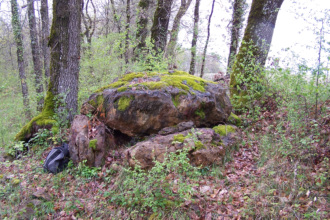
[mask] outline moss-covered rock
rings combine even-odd
[[[221,136],[225,136],[230,133],[234,133],[236,130],[233,126],[227,125],[219,125],[214,127],[213,126],[213,130],[218,134]]]
[[[186,138],[183,134],[178,134],[173,136],[173,141],[177,141],[178,142],[183,143]]]
[[[130,103],[134,98],[133,96],[122,96],[118,101],[118,110],[120,111],[124,111],[129,107]]]
[[[125,75],[109,85],[98,90],[97,93],[92,94],[87,102],[92,108],[85,103],[82,108],[86,110],[81,112],[83,115],[89,109],[94,110],[93,115],[95,115],[110,128],[117,130],[129,136],[145,136],[157,133],[163,128],[173,126],[182,122],[192,121],[197,127],[208,126],[213,126],[220,123],[225,123],[230,115],[231,109],[230,101],[222,86],[213,82],[197,77],[181,71],[173,71],[175,72],[151,73],[130,73]]]
[[[210,81],[194,76],[182,71],[174,71],[176,72],[150,73],[130,73],[125,75],[120,79],[104,87],[103,87],[96,91],[97,93],[105,90],[106,89],[117,88],[117,92],[122,92],[134,88],[141,89],[145,88],[151,90],[157,90],[171,86],[190,92],[191,89],[202,92],[205,92],[205,87],[208,83],[217,84],[214,82]],[[136,83],[133,81],[137,79]]]
[[[231,113],[228,119],[228,121],[229,123],[234,125],[237,126],[241,126],[241,118],[236,115],[237,114]]]
[[[93,149],[94,151],[96,149],[97,143],[97,139],[93,139],[89,141],[89,147]]]

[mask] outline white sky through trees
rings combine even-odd
[[[297,62],[302,62],[304,59],[309,66],[316,65],[318,53],[318,33],[321,27],[321,23],[320,19],[324,19],[324,36],[325,42],[322,46],[329,46],[325,43],[330,42],[330,0],[284,0],[278,16],[269,55],[268,58],[276,57],[280,58],[280,65],[291,67],[296,66]],[[216,2],[211,27],[211,35],[208,49],[208,53],[214,53],[220,56],[222,69],[226,67],[229,50],[229,44],[230,40],[229,29],[229,22],[231,18],[232,11],[230,2],[233,0],[216,0]],[[195,0],[193,0],[186,14],[182,19],[181,31],[180,32],[178,42],[183,48],[189,49],[191,45],[193,18],[193,9],[195,4]],[[201,0],[200,11],[199,40],[197,44],[198,49],[202,50],[206,39],[207,29],[207,22],[213,0]],[[11,16],[9,0],[0,0],[0,17],[10,23]],[[26,19],[26,8],[21,10],[23,20],[22,25],[28,25]],[[172,21],[176,14],[180,1],[176,0],[176,5],[171,15]],[[326,62],[330,52],[322,51],[322,62]],[[105,2],[102,0],[94,0],[96,6],[100,7],[105,4],[97,4],[97,2]],[[27,1],[17,0],[20,6],[25,5]],[[40,8],[40,1],[36,2],[35,8]],[[52,0],[49,0],[49,8],[52,9]],[[249,6],[253,0],[247,0]],[[50,18],[53,13],[50,11]],[[245,17],[248,17],[248,10]],[[168,28],[171,29],[171,22]]]

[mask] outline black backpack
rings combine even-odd
[[[43,167],[46,172],[49,172],[55,174],[62,171],[67,167],[69,160],[69,153],[68,144],[64,143],[61,147],[56,147],[50,151],[44,163]]]

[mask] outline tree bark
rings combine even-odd
[[[210,36],[210,25],[214,9],[215,0],[213,0],[212,5],[211,11],[208,21],[208,32],[206,41],[203,53],[202,61],[201,72],[200,77],[202,78],[204,74],[205,61],[207,49]]]
[[[127,0],[126,9],[126,17],[125,34],[125,63],[128,64],[129,62],[129,30],[131,15],[130,11],[130,7],[131,1],[129,0]]]
[[[248,19],[248,23],[244,35],[241,47],[237,55],[236,60],[232,68],[232,71],[230,79],[231,93],[231,97],[237,96],[237,105],[242,106],[246,101],[245,96],[249,90],[249,85],[255,83],[251,80],[257,80],[260,72],[264,66],[267,58],[277,18],[278,12],[284,0],[253,0]]]
[[[64,106],[59,106],[60,110],[64,108],[68,111],[68,120],[71,122],[77,110],[77,99],[78,93],[79,71],[80,49],[82,0],[53,0],[53,20],[49,45],[52,49],[51,54],[50,83],[49,90],[53,96],[66,95]]]
[[[54,131],[58,130],[60,124],[67,124],[71,122],[77,111],[77,99],[78,93],[79,71],[80,48],[81,38],[81,22],[82,0],[53,0],[53,19],[50,34],[49,45],[51,49],[50,72],[50,80],[44,106],[42,112],[31,120],[28,124],[26,124],[16,136],[15,140],[25,141],[29,140],[40,128],[46,128],[55,127]],[[56,115],[55,120],[54,115]]]
[[[246,5],[246,0],[235,0],[233,4],[233,11],[230,30],[231,35],[230,48],[228,59],[227,70],[227,75],[229,75],[234,61],[235,56],[237,53],[239,41],[241,36],[241,32],[243,27],[244,16]]]
[[[153,25],[151,29],[151,42],[154,44],[153,49],[154,50],[156,54],[160,54],[164,52],[165,50],[166,45],[167,41],[167,35],[169,22],[173,0],[158,0],[158,2],[153,21]]]
[[[191,50],[191,60],[190,65],[189,74],[193,75],[195,74],[196,56],[196,50],[198,35],[198,31],[199,13],[199,9],[200,1],[202,0],[196,0],[194,12],[194,23],[193,34]]]
[[[18,11],[18,7],[17,0],[11,0],[12,21],[12,25],[16,44],[17,50],[17,58],[19,73],[19,77],[20,77],[23,100],[24,110],[25,116],[28,120],[31,119],[31,114],[29,101],[28,94],[28,87],[26,81],[25,66],[23,52],[24,54],[23,44],[22,33],[21,24]]]
[[[50,55],[50,51],[47,44],[48,44],[49,32],[49,21],[48,4],[48,0],[41,0],[41,6],[40,11],[41,15],[42,27],[42,50],[44,61],[44,67],[45,79],[47,87],[48,87],[49,75],[49,69]]]
[[[28,16],[30,32],[31,48],[33,61],[35,78],[35,83],[37,95],[37,110],[41,112],[44,101],[44,97],[43,92],[44,92],[42,80],[42,67],[40,57],[40,50],[37,38],[37,32],[35,15],[34,6],[34,2],[35,1],[31,0],[28,3]]]
[[[146,40],[148,33],[148,28],[147,28],[149,20],[148,15],[148,11],[151,5],[151,0],[140,0],[139,5],[138,3],[139,11],[139,15],[137,23],[137,27],[136,38],[137,44],[135,48],[134,49],[134,59],[136,60],[140,55],[143,50],[146,46]]]
[[[179,30],[180,28],[180,23],[182,18],[185,14],[189,7],[192,1],[193,0],[181,0],[181,5],[177,14],[176,13],[176,17],[174,19],[169,41],[167,49],[166,57],[173,58],[175,54],[176,53],[174,53],[177,42]],[[169,68],[172,69],[175,65],[175,60],[173,60],[170,64]]]

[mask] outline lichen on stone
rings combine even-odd
[[[233,113],[231,113],[228,119],[228,122],[232,124],[237,126],[241,126],[241,118],[239,117]]]
[[[174,72],[152,73],[130,73],[125,75],[121,78],[114,82],[108,85],[97,90],[96,92],[101,92],[106,89],[118,88],[117,89],[118,92],[126,91],[127,89],[135,87],[136,89],[142,88],[146,88],[150,90],[157,90],[171,86],[177,88],[178,88],[191,93],[191,94],[195,94],[192,90],[201,92],[205,92],[205,87],[208,83],[213,84],[216,82],[209,81],[182,71],[176,71]],[[135,82],[134,79],[138,79],[136,78],[141,78],[140,82]]]
[[[183,134],[178,134],[173,136],[173,141],[177,141],[178,142],[183,143],[186,138]]]
[[[94,151],[96,149],[97,143],[97,139],[92,139],[91,141],[90,139],[89,146],[89,147],[93,149]]]
[[[196,141],[195,144],[195,150],[206,149],[206,145],[205,147],[204,144],[200,141]]]
[[[218,134],[221,136],[225,136],[229,133],[233,133],[237,130],[232,126],[228,125],[219,125],[214,127],[213,126],[213,130]]]
[[[202,119],[203,119],[207,116],[205,116],[205,111],[204,113],[203,109],[199,109],[195,111],[196,116],[197,115]]]
[[[118,103],[118,110],[120,111],[124,111],[129,107],[130,103],[134,98],[133,96],[123,96],[119,98]]]

